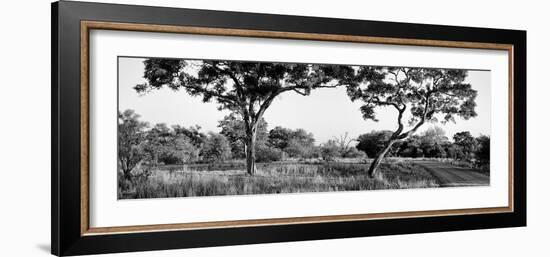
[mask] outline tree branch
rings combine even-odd
[[[213,68],[217,70],[222,74],[225,74],[231,78],[234,83],[237,92],[237,96],[241,99],[243,98],[243,88],[240,82],[236,76],[232,71],[228,70],[221,69],[217,66],[216,65],[212,65]]]
[[[281,91],[275,91],[277,92],[272,92],[268,98],[261,104],[257,114],[256,116],[257,118],[256,122],[258,122],[261,118],[267,109],[271,104],[275,97],[281,93]]]
[[[403,115],[405,111],[407,106],[405,105],[404,104],[403,108],[400,108],[398,109],[399,113],[397,121],[398,119],[398,129],[393,133],[391,137],[394,138],[398,138],[402,131],[403,131],[404,127],[403,123],[402,122]]]
[[[230,102],[237,105],[237,101],[229,96],[228,95],[224,95],[212,90],[210,90],[205,87],[197,86],[195,85],[183,84],[182,87],[195,90],[201,92],[199,93],[208,94],[214,96],[218,98],[226,100],[228,102]],[[206,84],[207,87],[210,84]]]
[[[382,105],[391,106],[395,107],[399,112],[400,110],[399,105],[397,103],[393,102],[383,101],[379,99],[380,98],[376,96],[372,97],[372,95],[368,101],[373,102],[371,103]]]
[[[399,139],[404,139],[406,138],[415,132],[419,127],[425,123],[427,116],[429,107],[430,103],[430,96],[432,92],[433,91],[428,91],[426,95],[426,100],[424,108],[424,111],[421,119],[413,128],[406,132],[400,135],[399,134]]]
[[[303,96],[307,96],[307,94],[298,90],[299,89],[293,89],[293,91]]]
[[[282,92],[287,91],[294,91],[297,89],[304,89],[327,88],[335,88],[339,86],[344,85],[342,84],[338,83],[334,85],[319,85],[313,86],[311,87],[298,84],[296,84],[293,86],[284,87],[282,88]]]

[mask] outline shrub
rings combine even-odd
[[[171,141],[166,143],[165,145],[161,145],[155,148],[157,152],[159,161],[165,164],[181,164],[194,161],[198,159],[199,149],[193,145],[191,140],[187,136],[183,135],[179,135],[174,137]]]
[[[211,132],[206,139],[203,146],[201,150],[201,156],[205,161],[212,162],[218,162],[228,160],[231,156],[231,148],[229,143],[227,139],[223,135]]]
[[[476,156],[480,165],[490,164],[490,138],[487,136],[481,136],[475,139],[478,143],[478,147],[479,146],[476,152]]]
[[[271,162],[280,161],[282,160],[283,152],[278,149],[261,144],[256,146],[256,161],[259,162]]]
[[[329,141],[321,146],[321,156],[323,160],[328,161],[333,161],[335,158],[340,157],[340,148],[333,140],[329,140]]]
[[[342,153],[342,157],[345,158],[366,158],[367,156],[367,154],[365,152],[361,151],[354,147],[350,147],[346,152]]]

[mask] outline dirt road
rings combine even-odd
[[[471,169],[453,166],[451,164],[434,161],[414,161],[419,165],[423,166],[435,176],[437,181],[442,187],[465,186],[488,186],[490,182],[489,176],[476,171]]]

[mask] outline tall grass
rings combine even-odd
[[[295,162],[261,163],[257,164],[258,173],[253,176],[246,175],[243,163],[216,164],[198,164],[173,166],[149,167],[151,171],[150,176],[141,176],[130,181],[126,181],[119,175],[118,199],[148,198],[190,197],[197,196],[232,195],[267,194],[317,192],[346,191],[437,187],[438,185],[430,173],[414,163],[394,161],[389,161],[381,164],[379,175],[372,180],[365,176],[369,163],[349,162],[333,162],[329,163],[319,162]]]
[[[468,168],[474,171],[481,172],[489,172],[490,163],[479,163],[481,162],[463,160],[450,158],[441,158],[419,157],[412,158],[410,157],[386,157],[386,161],[392,162],[413,161],[435,161],[443,163],[447,163],[459,167]]]

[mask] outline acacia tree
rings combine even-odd
[[[135,85],[135,91],[143,93],[166,86],[174,90],[185,89],[191,96],[201,96],[204,102],[208,102],[213,99],[218,103],[220,110],[229,110],[238,114],[245,124],[246,140],[246,159],[247,173],[252,175],[256,172],[255,161],[255,145],[258,124],[265,112],[277,96],[285,92],[292,91],[302,95],[309,95],[312,89],[338,86],[338,82],[330,84],[334,75],[343,76],[339,73],[351,72],[351,67],[326,65],[275,63],[224,61],[193,61],[170,59],[148,59],[144,61],[145,66],[144,77],[148,83]]]
[[[477,116],[475,111],[477,91],[473,89],[470,84],[464,83],[467,74],[467,70],[449,69],[419,68],[387,67],[369,67],[365,66],[358,68],[355,83],[349,83],[347,87],[348,95],[352,101],[362,101],[361,109],[364,119],[378,121],[375,114],[375,109],[382,107],[389,107],[397,110],[396,128],[393,132],[383,148],[379,151],[369,168],[368,174],[371,178],[376,174],[377,168],[394,143],[407,138],[413,134],[424,124],[428,122],[434,122],[440,119],[442,123],[451,121],[455,123],[455,117],[466,119]],[[408,126],[404,126],[404,119],[408,112],[409,119]]]
[[[145,129],[147,128],[148,124],[139,120],[139,115],[132,110],[126,110],[123,112],[118,111],[118,156],[120,165],[125,179],[130,180],[132,176],[131,172],[146,156],[142,148],[145,137]]]

